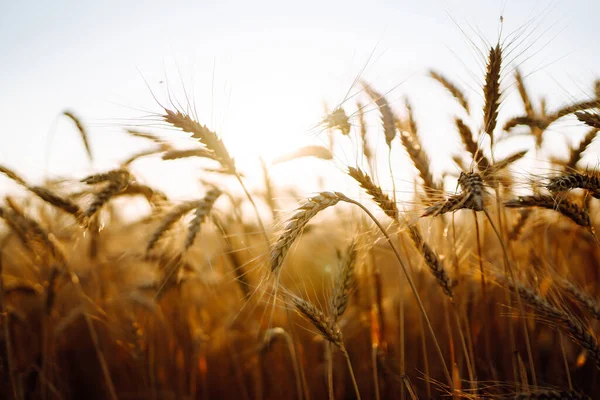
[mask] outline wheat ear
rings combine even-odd
[[[364,112],[363,105],[359,102],[357,104],[359,125],[360,127],[360,135],[362,143],[362,151],[364,155],[369,166],[372,166],[373,160],[373,154],[369,146],[367,138],[367,127],[366,122],[364,116]]]
[[[572,283],[565,280],[561,280],[561,284],[568,293],[575,298],[580,305],[592,315],[595,319],[600,321],[600,307],[597,302],[593,297],[586,293],[581,290]]]
[[[524,125],[538,128],[544,130],[551,124],[564,117],[573,113],[582,114],[580,120],[587,124],[596,124],[600,123],[594,115],[588,112],[577,113],[581,111],[600,108],[600,100],[592,100],[575,103],[564,107],[552,113],[546,115],[543,111],[541,117],[534,118],[527,116],[521,116],[515,117],[506,122],[504,126],[504,130],[509,130],[519,125]],[[542,112],[546,107],[542,106]]]
[[[73,112],[69,110],[63,111],[63,115],[67,117],[73,121],[77,129],[80,134],[82,140],[87,154],[89,159],[93,161],[93,157],[90,144],[89,145],[88,135],[87,131],[84,126],[80,120]]]
[[[334,205],[341,201],[357,206],[368,215],[370,219],[374,222],[379,230],[384,236],[400,265],[403,272],[406,277],[412,292],[416,300],[424,320],[432,337],[443,368],[444,373],[449,385],[454,389],[454,384],[439,344],[436,337],[433,327],[422,302],[416,286],[398,250],[394,244],[386,230],[372,213],[363,205],[359,202],[354,200],[339,192],[322,192],[318,195],[308,200],[294,215],[290,220],[283,233],[278,240],[274,248],[271,252],[271,271],[273,275],[278,275],[288,250],[303,228],[314,215],[326,208]]]
[[[417,226],[411,224],[408,228],[408,232],[415,246],[422,255],[429,269],[444,292],[452,301],[453,297],[453,293],[452,288],[453,284],[448,274],[444,265],[437,255],[429,245],[423,238]]]
[[[316,214],[325,209],[338,203],[340,199],[335,193],[327,192],[322,192],[315,196],[310,198],[296,210],[295,214],[288,220],[283,232],[279,238],[271,251],[270,260],[270,269],[272,274],[278,274],[289,249],[300,234],[306,225]]]
[[[477,165],[480,172],[484,172],[487,171],[491,163],[483,153],[479,146],[473,138],[473,134],[470,128],[459,118],[455,118],[455,124],[465,148],[471,155],[473,159]]]
[[[219,198],[222,193],[219,189],[215,188],[209,190],[205,196],[200,202],[196,210],[194,218],[189,225],[188,232],[185,243],[185,250],[189,249],[192,245],[196,237],[200,231],[201,225],[205,220],[210,213],[216,200]]]
[[[174,160],[184,158],[198,157],[199,158],[206,158],[214,160],[218,160],[217,159],[213,151],[205,148],[200,148],[196,149],[172,150],[166,151],[162,156],[162,160]]]
[[[273,160],[273,164],[277,164],[286,162],[294,160],[300,158],[309,157],[313,157],[324,160],[329,160],[333,159],[333,155],[330,149],[322,146],[314,145],[302,147],[290,153],[281,156]]]
[[[431,77],[442,85],[457,101],[466,112],[468,114],[470,113],[469,106],[467,98],[462,90],[460,90],[457,86],[444,76],[436,71],[430,70],[429,73],[430,77]]]
[[[556,323],[560,329],[586,350],[595,361],[598,368],[600,369],[600,347],[594,335],[590,334],[586,328],[571,315],[564,311],[557,308],[528,288],[517,282],[508,282],[501,280],[503,284],[507,285],[514,292],[540,314],[550,318]]]
[[[430,168],[430,160],[422,145],[419,137],[416,123],[410,102],[406,98],[405,103],[408,115],[408,130],[401,130],[401,141],[415,167],[418,171],[423,181],[426,194],[429,199],[433,198],[438,190],[438,186],[434,181]],[[400,125],[399,120],[396,124]]]
[[[214,152],[215,156],[225,170],[234,171],[236,170],[234,161],[229,154],[222,140],[218,137],[216,133],[210,130],[205,126],[196,121],[188,114],[178,110],[176,111],[165,109],[165,114],[161,117],[168,123],[180,129],[185,132],[192,133],[192,137],[197,139],[208,149]]]
[[[381,188],[372,181],[371,177],[359,168],[348,167],[348,172],[349,176],[356,180],[359,184],[373,199],[381,209],[387,215],[395,221],[399,221],[399,212],[396,204],[388,195],[383,192]]]
[[[395,118],[393,113],[390,107],[388,102],[384,96],[373,89],[367,83],[363,82],[363,87],[365,91],[368,95],[377,105],[381,114],[381,116],[386,143],[390,148],[392,142],[396,135],[396,131]]]
[[[82,215],[82,212],[79,206],[67,198],[62,197],[50,190],[44,187],[36,186],[31,186],[27,188],[44,201],[49,204],[64,211],[69,214],[73,215],[76,219],[80,219]]]
[[[591,227],[590,217],[587,211],[576,204],[565,198],[558,199],[548,195],[533,195],[529,196],[522,196],[504,203],[505,207],[512,208],[535,207],[544,208],[554,210],[560,213],[564,216],[570,219],[577,224],[584,227]]]
[[[356,272],[355,272],[357,257],[356,241],[353,241],[348,247],[342,260],[341,266],[331,298],[331,317],[335,323],[337,322],[347,309],[349,300],[356,287]]]
[[[151,251],[168,230],[184,215],[196,208],[199,207],[202,201],[200,200],[195,200],[182,203],[171,210],[164,218],[160,224],[151,235],[146,248],[147,252]]]
[[[162,116],[166,122],[180,129],[185,132],[192,133],[192,138],[198,139],[207,149],[212,151],[222,167],[222,172],[234,175],[239,183],[254,210],[258,223],[260,226],[265,243],[269,244],[269,238],[261,218],[259,210],[250,193],[244,183],[241,176],[237,171],[234,160],[230,155],[222,141],[217,134],[195,120],[189,114],[179,111],[173,111],[165,108],[165,115]]]
[[[549,183],[546,187],[548,190],[554,193],[568,191],[572,189],[583,189],[589,192],[595,199],[600,199],[600,177],[594,174],[573,172],[551,178]]]
[[[132,180],[132,176],[127,170],[119,169],[103,174],[94,175],[83,179],[82,182],[89,184],[94,184],[108,182],[106,186],[96,193],[93,201],[84,213],[84,217],[88,219],[93,217],[100,209],[104,205],[113,197],[126,189]]]
[[[344,135],[349,135],[351,128],[349,118],[342,107],[338,107],[331,113],[324,117],[323,122],[326,126],[332,129],[337,129]]]
[[[484,114],[484,131],[490,136],[492,145],[494,142],[494,131],[497,123],[499,103],[500,103],[500,76],[502,61],[502,51],[499,43],[494,47],[490,48],[487,65],[487,69],[483,91],[485,103],[483,108]]]
[[[581,160],[583,154],[587,149],[596,137],[598,133],[599,129],[591,129],[584,137],[576,148],[571,149],[569,158],[565,166],[565,171],[571,170],[576,168],[577,163]]]
[[[327,316],[313,304],[292,294],[289,295],[289,296],[293,305],[300,314],[311,322],[315,328],[319,331],[324,338],[332,344],[339,348],[345,357],[347,362],[352,381],[354,386],[356,397],[359,400],[361,399],[360,394],[348,353],[344,345],[342,334],[338,326],[332,318]]]

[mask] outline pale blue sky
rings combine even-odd
[[[600,56],[595,39],[600,36],[597,20],[600,10],[599,1],[480,1],[470,0],[290,2],[280,1],[2,1],[0,6],[0,53],[2,58],[0,80],[0,160],[35,180],[44,174],[58,175],[76,171],[79,176],[95,168],[109,168],[145,143],[125,138],[119,131],[121,123],[144,123],[144,113],[133,108],[160,112],[144,83],[143,75],[159,98],[165,101],[165,85],[158,82],[168,80],[172,91],[181,96],[180,77],[195,99],[200,120],[219,132],[240,162],[255,160],[259,152],[266,157],[317,140],[311,127],[318,122],[326,100],[332,107],[341,101],[373,51],[374,55],[362,77],[385,93],[401,114],[403,96],[410,96],[423,130],[425,146],[437,157],[433,167],[439,173],[450,166],[450,151],[458,147],[450,118],[459,111],[440,88],[424,77],[427,69],[432,67],[453,78],[467,90],[478,110],[483,62],[468,43],[471,39],[483,50],[477,31],[491,43],[498,39],[499,15],[504,14],[504,37],[525,23],[534,34],[517,39],[525,53],[505,69],[508,73],[518,62],[525,73],[535,72],[527,80],[534,93],[549,95],[551,106],[592,95],[592,81],[600,75]],[[76,111],[90,128],[93,146],[99,159],[89,167],[72,124],[57,116],[65,107]],[[507,115],[520,111],[510,75],[504,79],[507,97],[502,111]],[[343,153],[342,161],[353,164],[354,154]],[[49,131],[54,131],[52,145],[46,143]],[[354,99],[347,106],[354,110]],[[567,129],[573,121],[562,124]]]

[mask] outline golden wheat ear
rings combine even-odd
[[[588,131],[588,132],[580,142],[577,146],[571,149],[569,157],[564,167],[564,171],[568,171],[576,169],[577,165],[581,160],[584,153],[592,143],[597,136],[599,130],[594,128]]]
[[[446,77],[439,73],[433,70],[429,70],[429,76],[441,84],[456,100],[460,105],[466,112],[468,114],[470,113],[468,101],[466,96],[462,90],[460,89]]]
[[[500,77],[502,62],[502,50],[499,43],[495,47],[491,47],[489,51],[485,81],[483,89],[484,101],[484,106],[483,110],[484,114],[483,127],[484,132],[490,136],[492,147],[494,143],[494,131],[497,124],[498,114],[498,110],[500,103],[501,92],[500,91]]]
[[[93,156],[89,140],[87,131],[85,127],[79,118],[73,112],[69,110],[65,110],[62,114],[73,121],[79,133],[85,148],[88,157],[90,161],[93,161]]]
[[[388,195],[383,192],[381,188],[372,181],[371,177],[359,168],[348,167],[348,175],[358,182],[361,187],[370,195],[375,203],[380,207],[383,212],[395,221],[399,221],[399,212],[396,204]]]
[[[133,178],[131,174],[126,169],[120,169],[90,176],[83,179],[82,182],[92,185],[104,183],[107,184],[95,194],[94,199],[88,208],[84,212],[84,218],[89,220],[93,218],[99,210],[115,196],[120,193],[126,190]]]
[[[164,121],[185,132],[192,133],[192,138],[198,139],[208,150],[212,151],[219,162],[221,163],[223,170],[235,173],[236,170],[235,163],[224,144],[217,134],[195,120],[189,115],[180,111],[174,111],[166,109],[163,117]]]
[[[464,122],[461,118],[455,118],[455,124],[465,148],[471,155],[473,159],[477,165],[480,172],[487,171],[491,163],[488,159],[483,153],[476,141],[474,140],[472,131]]]
[[[312,157],[324,160],[333,160],[333,154],[330,150],[325,147],[316,145],[312,145],[300,148],[287,154],[285,154],[273,160],[273,164],[277,164],[286,162],[301,158],[308,157]]]
[[[150,252],[165,234],[181,217],[200,206],[202,201],[200,200],[195,200],[182,203],[172,209],[166,214],[157,228],[151,234],[146,247],[146,252]]]
[[[331,307],[331,317],[334,322],[337,322],[345,312],[348,306],[350,298],[356,287],[357,282],[356,275],[357,251],[357,242],[353,241],[348,247],[343,257],[338,275],[336,279],[334,288],[332,292],[330,303]]]
[[[218,188],[214,188],[209,191],[201,201],[196,209],[194,218],[189,225],[188,232],[184,246],[186,250],[191,247],[200,231],[201,225],[210,213],[215,203],[222,193]]]
[[[509,200],[503,203],[506,208],[529,208],[534,207],[543,208],[556,211],[568,218],[580,226],[590,228],[591,224],[589,215],[587,211],[566,198],[558,198],[548,195],[533,195],[529,196],[521,196],[516,199]]]
[[[452,300],[454,295],[452,290],[453,282],[449,276],[445,267],[438,256],[423,238],[417,226],[413,225],[409,225],[408,232],[415,246],[422,255],[430,271],[446,295]]]
[[[291,246],[301,233],[311,219],[319,212],[338,203],[340,199],[335,193],[327,192],[322,192],[315,196],[310,198],[298,208],[293,216],[289,218],[284,230],[271,250],[270,259],[270,270],[273,275],[278,275],[287,254]]]
[[[584,326],[572,315],[568,312],[556,307],[529,288],[518,282],[509,282],[501,278],[497,277],[498,282],[505,285],[522,299],[539,314],[544,317],[548,318],[549,323],[554,324],[567,335],[576,343],[583,347],[594,360],[598,369],[600,369],[600,346],[596,338],[590,333],[588,328]]]
[[[78,221],[82,216],[82,211],[78,205],[69,199],[61,196],[49,189],[44,187],[36,186],[32,186],[27,188],[45,202],[65,212],[74,216]]]
[[[350,134],[351,127],[348,116],[342,107],[338,107],[332,112],[323,118],[323,123],[329,128],[334,129],[338,129],[342,134],[346,136]]]
[[[555,193],[566,192],[573,189],[582,189],[588,192],[593,197],[600,200],[600,177],[595,173],[580,173],[574,172],[550,178],[550,180],[546,187],[550,192]]]
[[[408,120],[407,129],[403,130],[402,123],[397,119],[396,124],[400,132],[400,139],[410,158],[413,164],[417,170],[423,182],[425,192],[429,200],[433,200],[439,191],[439,185],[434,180],[430,167],[431,163],[430,158],[423,147],[418,132],[417,124],[413,114],[413,109],[411,103],[406,98],[405,105],[408,115]]]
[[[162,160],[174,160],[178,159],[195,157],[202,158],[209,158],[207,159],[217,160],[216,156],[213,151],[203,148],[197,149],[175,150],[170,150],[166,152],[162,155]]]
[[[379,109],[381,116],[386,143],[391,149],[391,144],[396,135],[396,123],[395,125],[396,118],[393,113],[386,98],[383,95],[376,91],[369,85],[365,82],[361,82],[365,91],[374,103],[375,102]]]

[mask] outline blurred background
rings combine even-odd
[[[125,125],[153,131],[160,127],[161,104],[192,104],[200,121],[221,135],[238,163],[251,176],[258,174],[258,156],[268,160],[307,144],[328,144],[327,136],[319,125],[325,110],[342,105],[350,115],[356,111],[356,101],[370,102],[355,81],[360,77],[386,96],[396,113],[403,115],[405,96],[411,99],[425,147],[431,156],[434,174],[457,170],[448,155],[460,145],[452,120],[461,110],[438,84],[426,75],[431,67],[453,80],[470,95],[473,110],[480,110],[487,49],[500,38],[507,49],[503,75],[504,100],[501,110],[501,121],[522,111],[513,81],[514,67],[520,68],[532,93],[548,98],[549,108],[594,96],[593,83],[600,72],[600,55],[594,41],[600,32],[597,22],[600,8],[599,1],[517,1],[435,0],[413,1],[305,1],[294,4],[278,1],[62,1],[46,2],[25,0],[0,4],[0,48],[2,71],[0,75],[0,161],[33,180],[68,175],[83,176],[94,170],[110,168],[150,144],[123,134]],[[160,163],[151,159],[139,161],[137,168],[151,183],[183,197],[198,189],[187,163]],[[296,184],[310,174],[305,190],[318,190],[309,168],[327,175],[325,163],[300,163],[272,172]],[[88,129],[95,159],[89,163],[74,124],[60,113],[67,108],[77,114]],[[579,124],[567,118],[551,128],[557,139],[547,141],[556,153],[581,137],[563,137],[562,132]],[[366,108],[374,137],[371,145],[388,158],[375,105]],[[338,168],[362,162],[342,137],[335,148]],[[411,168],[397,141],[399,178],[410,185]],[[187,146],[186,134],[165,129],[160,131]],[[474,125],[480,126],[482,112],[473,114]]]

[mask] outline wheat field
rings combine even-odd
[[[600,175],[581,161],[591,154],[600,125],[600,83],[594,81],[595,95],[552,109],[528,91],[525,73],[505,66],[506,50],[500,42],[485,50],[487,67],[482,85],[483,109],[475,109],[462,88],[440,70],[429,71],[430,78],[438,83],[439,94],[456,100],[455,134],[463,146],[462,154],[446,154],[458,165],[456,177],[435,176],[413,110],[418,103],[389,104],[384,93],[365,81],[356,82],[359,95],[325,115],[319,124],[331,145],[306,147],[264,166],[260,192],[248,189],[246,177],[222,139],[186,108],[169,104],[153,115],[164,130],[124,129],[123,134],[145,139],[155,147],[133,155],[114,168],[81,178],[48,179],[37,187],[21,177],[18,169],[0,165],[1,179],[16,185],[1,204],[0,305],[2,313],[0,339],[2,397],[9,399],[389,399],[597,399],[600,349],[596,335],[600,318],[598,267],[600,258],[600,241],[597,235]],[[350,137],[359,160],[338,173],[351,184],[346,192],[323,189],[308,196],[285,192],[269,177],[276,165],[309,156],[324,164],[336,161],[335,141]],[[159,157],[161,164],[183,159],[202,159],[205,180],[195,199],[175,199],[137,178],[131,166],[143,157]],[[539,150],[554,122],[570,118],[572,127],[586,127],[587,132],[563,159],[543,159]],[[394,187],[381,187],[376,176],[399,174],[392,161],[401,153],[409,156],[416,173],[409,201]],[[497,148],[516,135],[531,137],[532,147],[497,158]],[[521,115],[503,115],[501,105],[508,86],[516,90],[523,106]],[[84,121],[71,110],[62,114],[76,125],[89,159],[94,156]],[[181,149],[168,138],[173,130],[188,133],[194,145]],[[518,166],[530,160],[547,166],[545,174],[526,173]],[[378,160],[373,149],[378,141],[389,153],[388,160]],[[132,216],[123,211],[130,203],[143,210]]]

